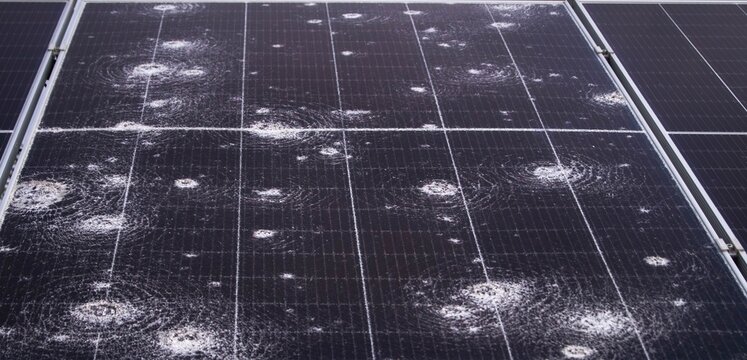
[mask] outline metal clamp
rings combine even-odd
[[[47,49],[53,54],[51,55],[57,56],[63,51],[65,51],[66,50],[58,47],[54,47],[56,48]]]
[[[600,55],[602,55],[605,59],[609,60],[613,52],[610,51],[597,45],[595,45],[595,52]]]

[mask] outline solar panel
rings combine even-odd
[[[36,75],[43,56],[48,51],[47,47],[65,3],[61,2],[35,3],[11,2],[0,2],[0,31],[3,35],[0,39],[0,51],[3,55],[0,59],[0,110],[2,116],[0,120],[0,130],[12,130],[20,113],[33,80]]]
[[[220,358],[642,358],[664,356],[690,358],[737,356],[745,351],[744,293],[698,217],[564,3],[480,4],[212,3],[83,3],[74,22],[78,23],[31,145],[24,149],[22,168],[0,230],[0,353],[3,357]]]
[[[20,138],[27,122],[20,120],[33,110],[31,107],[34,95],[32,89],[36,88],[40,75],[53,35],[65,6],[64,2],[58,2],[0,2],[0,62],[0,147],[2,151],[1,180],[4,188],[6,168],[15,157],[13,147],[9,145],[14,129],[18,134],[12,138]]]
[[[747,208],[741,200],[747,197],[747,188],[734,179],[744,170],[746,163],[740,147],[747,128],[744,120],[747,115],[747,74],[744,70],[746,47],[743,42],[747,37],[747,13],[742,5],[732,4],[589,4],[585,5],[592,17],[636,84],[698,180],[714,203],[732,237],[743,240],[747,237]]]

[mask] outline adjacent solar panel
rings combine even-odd
[[[292,3],[86,4],[32,145],[25,152],[25,163],[0,231],[0,351],[3,357],[69,358],[76,357],[131,358],[193,357],[224,358],[557,358],[738,357],[747,352],[745,341],[747,299],[698,218],[564,4],[543,2],[520,4],[398,4]]]
[[[740,179],[747,170],[747,158],[743,145],[747,136],[747,42],[747,12],[744,5],[724,4],[586,4],[588,11],[644,96],[681,153],[738,239],[747,241],[747,188]]]
[[[4,151],[24,107],[45,54],[46,54],[54,31],[65,6],[65,2],[0,2],[0,148]]]

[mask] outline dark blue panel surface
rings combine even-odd
[[[729,4],[714,4],[688,5],[666,4],[664,8],[671,18],[687,36],[687,37],[718,74],[731,91],[730,95],[744,104],[747,100],[747,45],[744,40],[747,39],[747,13],[743,11],[741,7]]]
[[[331,56],[331,44],[326,10],[324,6],[306,6],[302,3],[265,5],[251,2],[248,6],[246,69],[246,107],[248,115],[255,114],[262,115],[262,109],[284,109],[288,111],[294,111],[301,107],[305,107],[312,111],[337,109],[338,105],[333,62]],[[294,124],[294,126],[327,127],[340,125],[338,123],[330,124],[318,115],[308,114],[308,123]]]
[[[380,128],[415,128],[425,126],[441,126],[433,98],[427,74],[418,45],[416,35],[404,4],[332,4],[329,7],[335,46],[341,96],[342,107],[352,115],[346,127]]]
[[[747,131],[747,111],[744,107],[743,88],[743,66],[738,65],[745,60],[744,34],[747,30],[747,16],[736,5],[669,5],[661,6],[657,4],[590,4],[585,6],[607,40],[667,130],[674,131]]]
[[[683,135],[672,135],[677,146],[723,216],[732,229],[740,239],[747,239],[747,188],[744,181],[747,170],[747,138],[743,136],[719,135]]]
[[[729,357],[745,352],[745,298],[709,237],[564,6],[500,4],[476,5],[271,3],[88,4],[44,117],[34,139],[0,230],[0,358],[154,358],[273,359],[277,358],[380,359],[564,358]]]
[[[452,5],[440,4],[413,4],[409,8],[427,15],[412,16],[423,48],[423,54],[428,63],[447,127],[484,128],[514,127],[521,128],[537,128],[539,124],[526,92],[497,29],[489,25],[493,22],[487,7],[483,4],[463,5],[458,13]]]
[[[61,13],[65,6],[65,2],[45,3],[0,2],[0,130],[12,130],[21,111],[38,70],[42,60],[48,49],[52,34],[57,26]]]
[[[672,138],[687,162],[737,237],[745,239],[745,188],[739,184],[739,175],[747,169],[747,163],[744,158],[744,132],[747,128],[747,73],[744,68],[747,63],[747,13],[743,7],[732,4],[657,4],[615,5],[590,4],[586,7],[667,131],[673,132]]]

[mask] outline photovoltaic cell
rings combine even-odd
[[[735,181],[735,175],[747,166],[741,147],[747,112],[747,75],[744,71],[747,33],[747,13],[742,6],[731,4],[614,4],[586,4],[586,8],[656,114],[691,168],[737,237],[745,239],[745,206],[740,201],[747,196],[746,190]]]
[[[526,85],[534,98],[545,126],[552,128],[623,129],[637,129],[638,126],[625,105],[625,101],[615,87],[608,74],[600,67],[592,49],[578,32],[578,27],[562,7],[543,5],[528,6],[520,5],[497,6],[490,9],[491,19],[495,21],[491,26],[501,28],[507,46],[512,50],[513,58],[523,75]]]
[[[721,213],[740,239],[747,238],[747,226],[744,222],[747,211],[744,205],[747,191],[742,180],[747,168],[747,154],[745,150],[745,144],[747,140],[744,136],[718,135],[702,135],[679,134],[671,136],[675,143],[686,158],[689,165],[718,207]]]
[[[327,127],[338,127],[340,122],[316,115],[317,111],[338,109],[338,104],[334,73],[334,65],[331,59],[331,48],[326,9],[321,6],[303,6],[303,4],[275,4],[269,7],[259,3],[250,3],[248,6],[246,68],[246,90],[245,101],[248,118],[247,127],[252,127],[251,114],[261,116],[264,109],[284,109],[291,112],[300,107],[306,107],[312,113],[300,116],[307,121],[293,126]],[[289,113],[289,117],[295,116]]]
[[[64,7],[65,2],[34,3],[12,2],[1,2],[0,7],[0,56],[0,115],[0,130],[12,130],[21,111],[33,81],[37,73],[43,57],[48,50],[51,37]]]
[[[497,38],[496,28],[489,25],[493,23],[490,13],[482,6],[464,7],[464,11],[454,12],[453,6],[440,4],[417,4],[410,7],[416,11],[425,11],[429,16],[413,16],[414,25],[417,29],[424,55],[428,61],[432,74],[434,87],[441,103],[444,120],[448,127],[483,128],[509,127],[514,128],[538,128],[539,124],[530,102],[503,44]]]
[[[0,350],[3,357],[71,358],[75,357],[340,358],[639,358],[662,354],[678,358],[726,357],[743,352],[745,298],[701,224],[567,10],[559,4],[263,4],[140,4],[90,3],[83,13],[0,230]],[[569,50],[541,38],[550,34],[568,42]]]
[[[11,133],[7,132],[9,133],[0,133],[0,147],[4,148],[9,141],[11,136]]]
[[[40,127],[61,128],[113,127],[119,124],[138,121],[142,111],[146,80],[150,74],[155,75],[154,82],[159,80],[159,71],[165,68],[150,64],[156,35],[161,21],[157,13],[126,17],[121,14],[137,13],[138,7],[128,4],[122,4],[114,8],[103,6],[91,6],[84,12],[76,29],[75,39],[69,46],[65,59],[66,66],[61,69]]]
[[[730,93],[730,89],[740,89],[738,81],[728,87],[720,80],[719,75],[728,85],[731,77],[740,78],[733,69],[744,61],[739,49],[745,45],[734,45],[746,25],[735,25],[739,20],[733,17],[747,17],[736,5],[607,4],[587,4],[586,7],[610,44],[633,78],[668,131],[745,131],[747,126],[743,120],[745,115],[744,100]],[[711,43],[710,48],[721,49],[720,53],[703,46],[705,42]],[[693,25],[698,19],[701,25],[698,29]],[[683,14],[683,8],[690,16]],[[725,67],[731,63],[731,70]]]
[[[334,36],[342,107],[352,116],[351,121],[346,122],[346,127],[373,128],[377,127],[396,128],[441,127],[438,118],[426,71],[422,65],[421,56],[409,17],[403,13],[407,10],[404,4],[329,4],[331,26]]]

